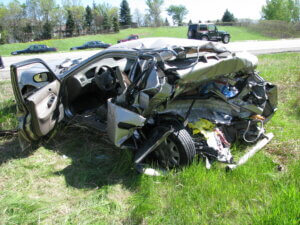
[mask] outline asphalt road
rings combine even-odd
[[[256,55],[265,54],[285,52],[300,52],[300,39],[280,39],[282,40],[262,41],[251,41],[233,42],[226,45],[229,50],[233,52],[246,51],[250,52]],[[36,58],[40,58],[44,60],[47,64],[53,67],[61,62],[67,58],[73,58],[71,59],[80,58],[85,59],[100,51],[98,50],[92,50],[90,51],[76,51],[61,53],[40,54],[34,55],[33,54],[16,56],[2,57],[5,67],[4,69],[0,69],[0,80],[10,79],[9,68],[11,64],[29,59]]]

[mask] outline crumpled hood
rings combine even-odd
[[[223,44],[212,42],[199,40],[175,38],[146,38],[118,44],[117,44],[109,48],[110,49],[160,49],[191,48],[198,51],[199,48],[199,54],[207,58],[206,62],[199,62],[194,66],[187,69],[178,69],[177,72],[180,79],[177,81],[178,87],[176,91],[176,95],[193,89],[203,82],[211,80],[223,75],[241,71],[246,73],[252,71],[257,67],[258,61],[257,57],[247,52],[235,53],[231,53]],[[176,66],[180,67],[180,65],[173,64]],[[192,52],[196,55],[195,51]]]

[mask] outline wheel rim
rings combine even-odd
[[[207,41],[208,41],[208,38],[205,36],[201,38],[202,40]]]
[[[156,156],[157,156],[160,163],[164,166],[168,168],[172,168],[180,165],[180,155],[179,150],[175,142],[168,137],[158,148],[155,152],[156,152]]]

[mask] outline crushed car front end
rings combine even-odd
[[[247,143],[255,143],[265,137],[264,124],[270,120],[277,108],[277,90],[276,86],[264,80],[256,70],[258,59],[253,55],[246,53],[232,53],[228,51],[221,45],[209,42],[181,39],[164,39],[150,39],[118,45],[114,48],[133,48],[140,52],[128,76],[130,83],[118,97],[109,100],[108,107],[108,133],[111,140],[116,146],[130,148],[136,151],[135,163],[141,163],[149,157],[155,158],[162,165],[170,168],[189,164],[197,153],[209,162],[216,160],[227,163],[233,163],[233,158],[230,152],[230,146],[237,140],[242,140]]]

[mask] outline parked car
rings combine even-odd
[[[33,44],[35,45],[31,45],[27,48],[26,49],[17,51],[11,52],[11,55],[15,55],[29,53],[37,53],[50,52],[57,51],[57,48],[47,47],[49,46],[45,45]]]
[[[78,50],[82,49],[97,48],[107,48],[111,46],[110,44],[104,43],[100,41],[90,41],[88,42],[87,42],[80,46],[70,48],[70,50]]]
[[[60,126],[75,123],[107,133],[110,140],[115,146],[132,150],[135,156],[133,161],[137,167],[147,160],[153,160],[163,167],[170,168],[189,165],[197,154],[208,162],[215,160],[232,164],[233,158],[230,152],[230,145],[238,140],[250,143],[255,143],[264,138],[264,126],[275,113],[277,106],[277,90],[276,86],[264,80],[256,70],[258,61],[256,56],[246,53],[231,53],[223,45],[195,40],[171,38],[146,38],[116,45],[100,52],[83,61],[69,64],[69,68],[55,73],[42,59],[33,59],[11,65],[11,79],[17,106],[19,121],[19,136],[23,147],[47,136]],[[45,68],[43,72],[21,73],[26,79],[18,79],[18,72],[22,67],[40,63]],[[25,89],[28,85],[32,86],[29,90]],[[28,80],[29,75],[33,81]]]
[[[229,33],[225,31],[219,31],[216,26],[216,25],[209,23],[205,24],[201,23],[202,24],[193,24],[189,25],[188,29],[188,33],[187,35],[189,39],[197,39],[207,41],[221,41],[226,44],[229,43],[231,37]]]
[[[118,40],[117,43],[127,42],[128,41],[135,40],[139,39],[139,36],[135,34],[131,34],[131,35],[124,39]]]

